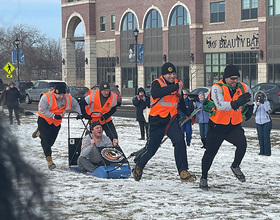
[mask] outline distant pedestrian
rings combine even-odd
[[[208,128],[209,116],[209,112],[205,111],[202,108],[198,113],[197,111],[197,116],[198,120],[200,133],[201,141],[203,145],[202,148],[205,148],[206,146],[206,139]],[[198,94],[199,101],[197,101],[197,108],[198,108],[202,107],[205,100],[205,95],[203,91],[199,91]]]
[[[10,124],[13,124],[13,110],[15,114],[15,115],[18,125],[20,125],[19,112],[19,106],[20,94],[18,90],[15,86],[14,82],[10,82],[12,83],[9,83],[9,87],[7,87],[5,94],[5,99],[6,103],[9,113]]]
[[[255,94],[254,110],[253,111],[256,115],[255,119],[258,137],[260,149],[260,155],[270,156],[271,154],[271,145],[270,134],[272,127],[272,121],[269,112],[270,108],[270,104],[265,93],[262,91],[260,91]]]
[[[145,140],[145,129],[146,131],[146,135],[148,140],[148,124],[145,120],[143,113],[143,111],[146,107],[150,107],[150,97],[147,96],[144,89],[141,86],[138,90],[137,95],[133,97],[132,101],[134,106],[136,107],[136,120],[138,121],[140,128],[141,138],[138,140]]]

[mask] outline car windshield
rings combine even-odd
[[[30,88],[34,85],[33,84],[32,82],[21,82],[19,86],[21,87],[19,88],[24,88],[22,87],[26,88]]]

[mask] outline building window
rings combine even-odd
[[[223,1],[221,2],[216,2],[210,3],[210,12],[211,16],[210,21],[212,23],[220,22],[224,22],[225,20],[225,2]]]
[[[162,27],[161,17],[158,11],[157,11],[153,9],[154,10],[151,10],[148,14],[146,19],[145,28],[155,28]]]
[[[256,19],[258,16],[258,0],[242,0],[242,20],[251,19]]]
[[[68,0],[68,2],[73,2],[73,0]]]
[[[114,57],[100,57],[102,58],[97,58],[97,70],[98,74],[97,77],[97,82],[100,83],[103,81],[106,81],[110,83],[111,84],[115,84],[115,74],[116,58]]]
[[[223,78],[224,67],[229,64],[233,64],[237,66],[240,71],[241,75],[240,81],[245,83],[252,87],[257,84],[258,69],[257,65],[258,59],[258,52],[249,52],[220,53],[216,53],[206,54],[205,57],[206,64],[205,65],[205,86],[211,86],[221,78]]]
[[[279,83],[280,81],[280,64],[268,64],[268,80],[266,80],[270,83]]]
[[[115,15],[111,15],[111,30],[115,30]]]
[[[268,16],[271,16],[280,15],[280,1],[278,0],[268,0]]]
[[[122,27],[121,29],[122,31],[133,30],[136,28],[138,28],[135,16],[130,12],[128,12],[124,17],[122,23]]]
[[[101,16],[100,19],[100,31],[105,31],[105,16]]]
[[[181,6],[178,6],[173,10],[170,21],[170,26],[187,25],[189,24],[189,17],[188,13],[185,8]]]

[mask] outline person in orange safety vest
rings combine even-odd
[[[186,182],[191,182],[195,180],[195,176],[188,171],[188,165],[186,148],[186,144],[184,139],[184,135],[177,119],[178,107],[183,113],[183,114],[190,117],[191,112],[186,108],[182,93],[183,83],[176,76],[176,68],[172,63],[168,62],[162,65],[162,75],[151,83],[151,108],[149,116],[149,139],[148,139],[145,147],[136,156],[134,160],[136,164],[133,170],[133,176],[136,181],[140,181],[145,166],[148,162],[155,154],[159,147],[164,136],[167,135],[171,140],[174,147],[174,152],[177,170],[179,174],[181,181]]]
[[[75,111],[79,113],[77,119],[81,117],[81,111],[80,106],[76,100],[70,94],[66,94],[66,84],[60,83],[55,86],[55,89],[44,94],[41,98],[39,102],[38,109],[38,114],[39,116],[37,121],[38,125],[38,129],[35,131],[39,131],[39,136],[41,140],[41,145],[43,149],[49,169],[52,170],[57,166],[53,163],[52,156],[52,151],[51,149],[56,139],[58,134],[61,127],[62,118],[67,110],[73,109]]]
[[[223,141],[225,140],[236,146],[235,157],[233,162],[230,167],[235,176],[242,182],[245,182],[245,176],[239,167],[246,152],[247,143],[243,128],[241,126],[241,122],[243,121],[242,112],[244,112],[247,121],[251,118],[253,111],[253,96],[249,86],[244,83],[239,81],[240,74],[238,68],[234,65],[231,64],[225,67],[223,79],[213,85],[207,98],[215,103],[215,113],[209,119],[205,150],[202,160],[202,178],[201,176],[199,187],[206,190],[208,189],[207,176],[208,178],[208,172],[217,153]]]
[[[88,119],[92,122],[95,121],[99,121],[103,129],[108,137],[113,141],[118,141],[118,136],[115,127],[112,121],[112,115],[116,112],[117,108],[121,103],[118,100],[118,95],[114,93],[110,90],[110,86],[108,82],[103,82],[100,83],[98,90],[89,90],[88,95],[83,99],[82,99],[80,103],[83,116]]]

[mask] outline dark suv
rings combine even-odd
[[[20,93],[20,100],[22,103],[25,99],[26,89],[28,89],[32,87],[33,85],[34,84],[30,81],[15,81],[14,84],[15,82],[15,87],[17,88]]]
[[[280,109],[280,83],[261,83],[259,84],[258,84],[253,87],[252,86],[252,91],[254,94],[260,90],[265,92],[267,96],[268,100],[270,103],[271,110],[270,113],[275,113],[275,111]]]
[[[31,104],[32,101],[39,101],[42,95],[47,92],[55,88],[56,85],[61,83],[66,85],[67,84],[63,81],[57,80],[38,80],[40,81],[36,81],[33,87],[26,90],[25,99],[25,103],[30,104]]]

